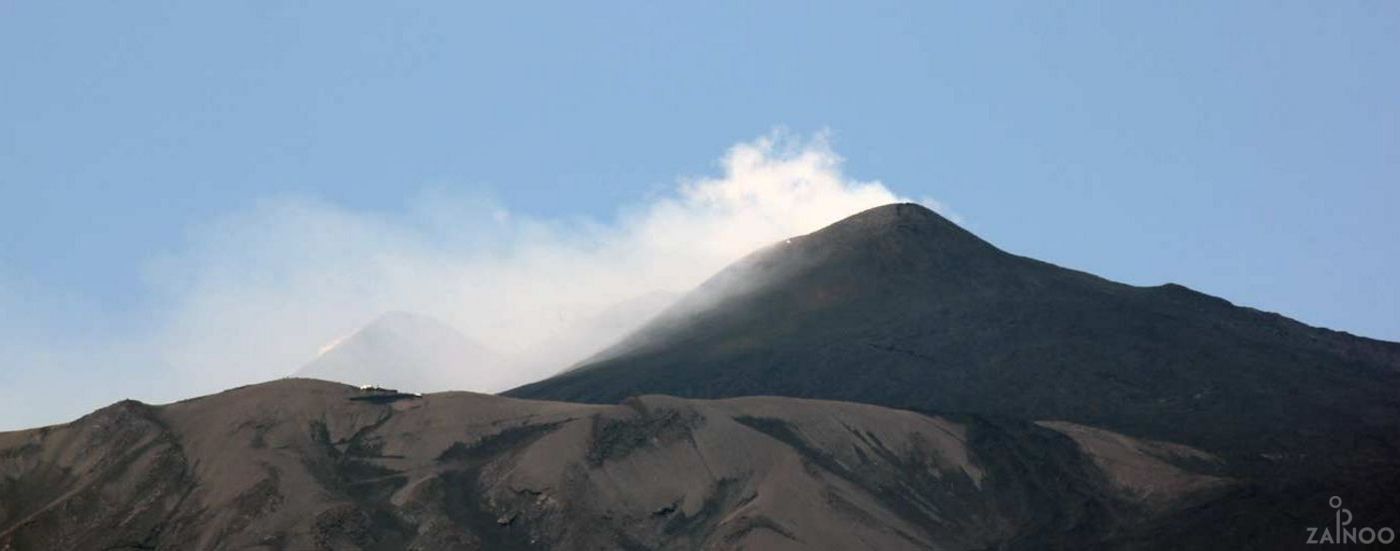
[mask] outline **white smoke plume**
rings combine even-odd
[[[409,311],[437,318],[508,361],[467,369],[462,389],[496,392],[550,375],[602,347],[661,306],[748,252],[787,237],[806,233],[867,208],[903,200],[877,181],[859,181],[842,174],[842,161],[821,135],[806,140],[777,133],[733,146],[720,160],[716,176],[680,179],[671,193],[620,209],[612,219],[548,219],[510,210],[487,197],[438,189],[418,192],[409,209],[394,213],[358,211],[304,196],[269,198],[247,211],[232,213],[192,230],[186,247],[153,262],[151,280],[160,320],[143,339],[146,372],[162,381],[159,400],[190,396],[287,375],[313,359],[323,346],[358,329],[386,311]]]

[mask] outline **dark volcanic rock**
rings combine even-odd
[[[1239,447],[1257,453],[1279,452],[1282,442],[1321,436],[1341,425],[1360,430],[1392,429],[1400,419],[1400,345],[1310,327],[1277,315],[1244,308],[1176,285],[1132,287],[1001,251],[921,206],[900,204],[872,209],[812,234],[762,250],[712,279],[690,298],[593,362],[563,375],[508,392],[510,396],[611,403],[636,394],[657,393],[696,397],[772,394],[1001,415],[1027,419],[1064,419],[1201,445]]]
[[[1175,284],[1138,288],[1001,251],[922,206],[901,203],[868,210],[816,232],[760,250],[722,272],[638,332],[575,370],[505,393],[514,397],[612,403],[630,395],[658,393],[697,398],[770,395],[831,399],[1029,420],[1064,420],[1141,437],[1185,443],[1232,459],[1231,475],[1258,483],[1256,494],[1275,494],[1280,504],[1260,507],[1259,500],[1201,522],[1207,534],[1269,508],[1276,510],[1257,519],[1260,531],[1296,536],[1297,512],[1325,506],[1328,491],[1378,503],[1369,514],[1400,526],[1400,506],[1374,487],[1377,480],[1393,480],[1400,469],[1400,345],[1309,326],[1275,314],[1244,308]]]

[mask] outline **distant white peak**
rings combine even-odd
[[[433,391],[452,390],[498,390],[503,384],[498,380],[506,375],[501,358],[490,350],[461,334],[450,325],[428,316],[403,312],[389,312],[376,318],[369,324],[347,336],[336,339],[321,347],[316,357],[297,371],[296,375],[354,384]]]

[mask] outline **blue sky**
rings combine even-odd
[[[191,259],[220,255],[210,230],[233,219],[256,224],[269,201],[302,201],[338,212],[412,226],[433,194],[480,198],[521,217],[613,223],[629,207],[672,194],[678,178],[714,176],[726,151],[782,128],[802,141],[824,133],[852,180],[877,180],[899,197],[938,201],[975,232],[1006,249],[1137,285],[1177,282],[1244,304],[1367,336],[1400,341],[1400,101],[1400,5],[1388,2],[1123,2],[1052,6],[1047,3],[706,3],[702,6],[544,4],[510,7],[424,2],[394,9],[375,2],[111,3],[0,2],[0,314],[9,333],[0,378],[54,383],[54,349],[108,349],[128,337],[146,339],[181,301],[170,282]],[[113,367],[95,382],[152,376],[138,367]]]

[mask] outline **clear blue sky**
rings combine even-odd
[[[541,216],[612,216],[617,206],[670,187],[677,175],[706,173],[726,147],[781,126],[803,135],[827,129],[853,177],[879,180],[904,197],[933,197],[955,210],[973,231],[1011,251],[1136,284],[1178,282],[1244,304],[1368,336],[1400,341],[1400,4],[1392,2],[1084,2],[1068,8],[1044,2],[823,5],[803,2],[564,4],[509,8],[427,1],[392,7],[376,2],[10,2],[0,2],[0,287],[52,312],[1,312],[75,332],[120,334],[120,327],[140,325],[154,303],[146,276],[151,259],[181,248],[192,225],[288,192],[359,210],[399,214],[424,187],[486,189],[515,211]]]

